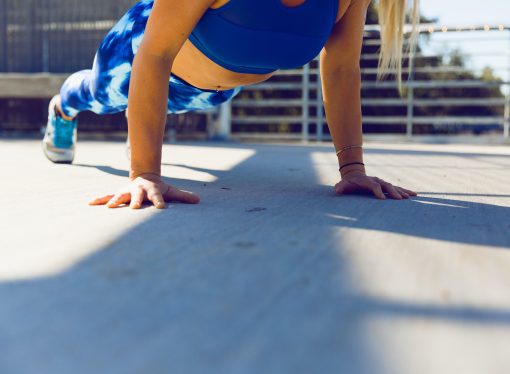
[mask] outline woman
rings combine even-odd
[[[129,108],[128,127],[131,151],[130,183],[118,193],[96,198],[90,205],[105,205],[111,208],[124,204],[136,209],[147,199],[158,208],[165,208],[165,201],[199,202],[198,196],[166,184],[161,178],[161,152],[166,114],[210,107],[231,99],[245,85],[265,81],[277,70],[305,65],[319,53],[326,117],[340,165],[341,180],[335,187],[338,194],[369,191],[382,200],[386,192],[393,200],[406,198],[417,193],[366,174],[363,162],[360,93],[361,80],[359,64],[365,19],[370,0],[193,0],[142,0],[131,9],[108,34],[99,47],[92,70],[78,72],[67,79],[58,95],[50,102],[48,125],[43,147],[48,158],[55,162],[72,162],[76,137],[76,116],[80,111],[91,110],[99,114],[118,112]],[[380,0],[379,8],[382,30],[382,42],[379,77],[391,68],[398,68],[399,87],[405,0]],[[417,18],[417,0],[413,0],[413,24]]]

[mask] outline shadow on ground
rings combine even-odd
[[[0,353],[0,372],[6,374],[38,372],[65,373],[107,372],[112,373],[290,373],[386,373],[395,373],[394,363],[387,362],[377,342],[366,331],[366,322],[383,316],[405,319],[419,318],[490,325],[510,325],[510,312],[449,305],[426,305],[365,296],[353,280],[346,247],[341,234],[353,228],[369,232],[378,231],[458,243],[482,245],[488,248],[509,246],[509,207],[423,196],[407,201],[380,201],[364,196],[334,196],[331,186],[319,185],[307,148],[291,148],[292,163],[279,159],[273,147],[260,147],[255,155],[229,172],[201,169],[216,176],[218,181],[205,184],[186,180],[172,181],[182,188],[195,191],[203,197],[200,206],[174,204],[67,271],[51,278],[0,283]],[[125,177],[128,172],[107,166],[82,164],[69,167],[94,167],[103,172]]]

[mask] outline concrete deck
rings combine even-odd
[[[86,202],[98,194],[113,192],[125,183],[128,165],[122,142],[79,142],[75,165],[54,165],[45,159],[36,140],[0,140],[1,202],[0,223],[0,374],[38,373],[378,373],[399,374],[440,373],[506,374],[510,372],[510,147],[491,146],[367,144],[366,159],[369,173],[420,192],[419,196],[408,201],[380,200],[366,196],[334,196],[332,186],[337,180],[336,158],[330,145],[309,146],[202,143],[165,144],[163,174],[175,185],[198,193],[203,199],[199,206],[172,204],[163,212],[149,206],[139,211],[88,206]]]

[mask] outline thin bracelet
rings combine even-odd
[[[336,153],[338,156],[343,152],[347,150],[349,150],[353,148],[362,148],[362,145],[348,145],[350,146],[345,146],[343,147],[338,151]]]
[[[340,154],[347,150],[349,150],[355,148],[362,148],[362,145],[351,145],[347,146],[341,148],[343,149],[340,149],[340,150],[336,152],[337,156],[340,156]]]
[[[341,170],[341,169],[347,166],[354,165],[361,165],[365,166],[365,164],[361,162],[351,162],[353,163],[348,163],[344,165],[342,165],[339,169],[340,172]]]

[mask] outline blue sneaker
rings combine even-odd
[[[56,110],[56,105],[59,99],[59,95],[55,95],[50,102],[48,110],[48,120],[44,138],[42,143],[43,151],[48,159],[55,163],[73,163],[75,152],[75,146],[77,139],[77,122],[76,118],[71,121],[66,120],[59,115]]]

